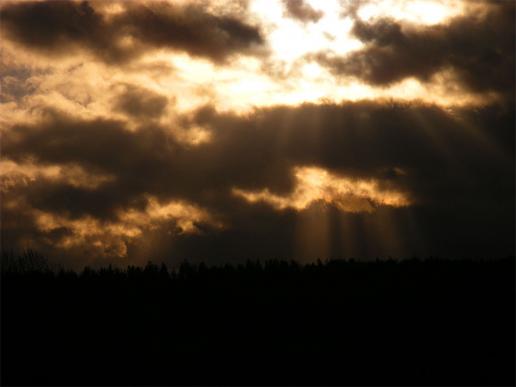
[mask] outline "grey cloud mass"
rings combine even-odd
[[[54,112],[41,122],[33,125],[15,125],[3,135],[3,157],[18,161],[31,157],[42,164],[79,164],[90,170],[113,174],[116,179],[93,190],[61,184],[42,183],[16,189],[6,194],[21,196],[33,207],[75,218],[88,215],[100,219],[116,219],[118,210],[145,207],[144,194],[151,194],[163,200],[186,199],[218,215],[230,227],[222,231],[204,225],[202,234],[178,236],[167,242],[167,234],[151,231],[160,243],[154,247],[163,255],[173,243],[175,256],[188,256],[208,259],[265,254],[294,255],[293,234],[301,218],[318,219],[317,213],[327,213],[335,224],[329,226],[336,239],[342,227],[353,228],[355,251],[335,246],[334,254],[347,253],[374,255],[424,253],[478,255],[486,254],[493,248],[501,254],[510,253],[514,224],[512,214],[514,191],[512,180],[514,173],[514,111],[498,107],[459,110],[453,114],[434,106],[410,105],[389,105],[366,102],[338,105],[306,105],[295,108],[281,107],[261,109],[246,117],[226,113],[221,114],[212,108],[201,109],[194,117],[185,117],[184,124],[202,125],[212,132],[212,142],[192,148],[179,143],[167,128],[158,125],[141,127],[135,131],[125,130],[123,121],[101,119],[85,121]],[[403,190],[414,200],[416,206],[405,209],[381,207],[373,214],[343,214],[335,208],[315,204],[298,214],[290,210],[278,212],[265,205],[252,205],[230,195],[232,187],[256,190],[266,188],[277,193],[289,193],[293,188],[292,166],[320,166],[342,176],[376,179],[383,186]],[[369,241],[371,231],[362,234],[358,231],[368,222],[376,223],[383,218],[417,221],[431,240],[432,249],[426,251],[411,230],[403,230],[404,243],[394,249]],[[9,230],[11,212],[3,208],[7,233],[26,232]],[[491,226],[504,230],[493,236]],[[450,216],[446,222],[439,221],[439,216]],[[409,228],[407,223],[398,227]]]
[[[139,117],[156,118],[162,115],[167,105],[168,101],[166,97],[146,89],[129,85],[126,85],[124,91],[117,95],[115,103],[115,107],[117,110],[130,116]]]
[[[486,5],[485,11],[474,15],[459,16],[443,24],[434,26],[422,26],[386,19],[377,20],[370,22],[356,21],[353,30],[354,35],[367,45],[363,48],[344,57],[327,56],[324,52],[317,56],[318,60],[337,74],[357,77],[370,84],[385,86],[409,77],[414,77],[426,82],[437,72],[451,69],[457,74],[460,82],[472,91],[493,91],[511,95],[514,87],[515,6],[512,1],[501,1]]]
[[[125,2],[25,1],[0,4],[0,30],[14,57],[1,62],[1,107],[10,119],[0,119],[2,163],[1,179],[2,248],[20,249],[29,246],[74,265],[94,262],[97,242],[114,262],[132,263],[152,259],[176,262],[187,258],[215,263],[250,258],[282,258],[308,260],[341,257],[371,258],[393,256],[495,257],[514,254],[515,141],[514,68],[514,2],[480,2],[483,12],[464,14],[431,27],[383,18],[365,22],[356,15],[361,2],[348,2],[355,23],[351,33],[366,45],[341,57],[321,49],[291,62],[296,65],[312,59],[331,71],[337,84],[341,77],[358,79],[364,85],[386,87],[413,76],[425,86],[439,72],[451,72],[463,95],[496,93],[496,102],[444,104],[369,98],[354,101],[330,99],[287,105],[280,103],[257,107],[253,87],[277,98],[286,83],[294,98],[298,80],[251,73],[247,66],[259,69],[261,56],[235,69],[233,56],[253,54],[269,44],[263,28],[244,15],[216,12],[197,3],[182,6],[161,2]],[[330,201],[316,200],[303,207],[275,207],[265,201],[250,202],[235,194],[235,189],[290,198],[299,186],[295,172],[298,167],[321,168],[336,180],[374,182],[379,190],[400,192],[410,201],[406,206],[371,203],[372,211],[351,212]],[[322,16],[305,2],[285,0],[279,4],[297,28],[308,28]],[[147,63],[134,60],[163,49],[191,55],[184,68],[164,59]],[[45,66],[20,62],[13,55],[23,51],[45,55]],[[241,111],[217,97],[220,90],[249,109]],[[77,58],[64,70],[46,62]],[[201,132],[206,136],[200,142],[184,140]],[[84,86],[76,74],[92,78]],[[244,0],[235,9],[248,10]],[[70,244],[71,238],[79,238],[83,244]],[[303,74],[296,67],[289,74]]]
[[[314,9],[308,4],[302,0],[285,0],[284,2],[286,9],[286,11],[289,16],[304,22],[317,22],[323,15],[323,11],[318,11]]]
[[[262,45],[263,40],[259,29],[231,16],[219,16],[210,14],[198,6],[175,6],[165,2],[157,2],[147,5],[120,1],[123,11],[114,15],[107,15],[103,10],[101,2],[58,1],[7,3],[0,8],[1,29],[3,35],[33,50],[50,55],[68,55],[75,50],[85,49],[99,59],[112,64],[120,64],[140,56],[151,50],[162,48],[183,51],[195,56],[206,58],[216,62],[222,62],[234,54],[250,52],[254,46]]]

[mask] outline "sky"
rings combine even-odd
[[[11,1],[0,3],[0,142],[1,235],[2,249],[34,249],[69,267],[111,264],[141,264],[149,260],[175,263],[188,259],[210,263],[241,262],[250,259],[294,259],[303,263],[327,258],[498,257],[514,254],[515,2],[505,0],[327,0]]]

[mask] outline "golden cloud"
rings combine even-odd
[[[135,242],[144,237],[145,232],[161,227],[172,227],[171,233],[188,234],[200,232],[196,224],[200,223],[209,224],[214,227],[220,228],[224,226],[204,209],[184,201],[178,200],[161,203],[154,197],[150,196],[147,199],[147,207],[143,210],[131,209],[119,212],[117,220],[109,221],[103,221],[87,215],[77,219],[72,219],[65,216],[35,209],[34,212],[37,226],[40,231],[46,233],[64,229],[68,232],[56,243],[56,247],[67,249],[83,246],[91,246],[94,253],[101,257],[117,257],[122,258],[127,255],[127,243]]]
[[[106,174],[88,172],[81,166],[72,164],[66,165],[39,165],[30,161],[19,163],[9,160],[0,160],[0,192],[6,192],[17,186],[26,186],[38,180],[43,180],[68,184],[74,187],[90,190],[96,189],[103,184],[114,180],[114,176]]]
[[[409,198],[401,192],[394,190],[381,188],[379,183],[374,180],[354,179],[337,176],[319,167],[295,167],[294,172],[296,186],[291,194],[284,196],[273,194],[267,189],[259,191],[248,191],[236,188],[233,189],[233,194],[251,203],[262,202],[266,203],[277,209],[282,210],[289,208],[299,211],[305,209],[315,202],[319,201],[335,205],[343,211],[352,212],[373,212],[376,206],[382,205],[396,207],[404,207],[411,204]]]

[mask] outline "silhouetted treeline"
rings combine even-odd
[[[318,262],[306,265],[283,261],[250,262],[240,265],[209,266],[184,263],[171,271],[164,265],[149,264],[144,267],[85,269],[78,273],[52,267],[34,252],[21,257],[3,257],[2,272],[2,384],[45,385],[150,385],[191,384],[391,385],[514,385],[515,340],[514,309],[514,258],[481,261],[440,259],[372,262],[344,261]]]

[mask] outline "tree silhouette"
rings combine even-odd
[[[390,260],[371,262],[332,260],[302,265],[293,261],[248,261],[239,265],[212,266],[184,261],[172,269],[150,262],[144,266],[85,268],[80,272],[49,269],[48,262],[34,252],[28,252],[18,257],[2,257],[2,307],[2,383],[10,385],[108,385],[235,384],[440,385],[510,385],[514,383],[514,258],[481,261],[432,259]]]

